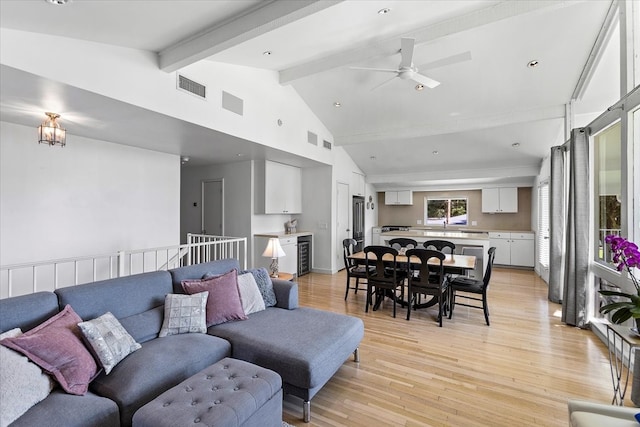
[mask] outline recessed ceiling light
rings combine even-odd
[[[338,108],[341,107],[341,103],[337,101],[333,103],[334,107]]]
[[[418,84],[415,86],[415,90],[417,91],[421,91],[423,90],[425,86],[422,84]]]
[[[45,2],[46,2],[53,5],[64,5],[70,2],[70,0],[45,0]]]
[[[538,66],[539,65],[539,61],[537,60],[532,60],[528,62],[527,67],[532,68],[534,68]]]
[[[518,142],[514,142],[516,143],[512,143],[511,145],[513,148],[517,148],[520,147],[520,143]]]
[[[438,155],[439,154],[438,150],[435,150],[431,153],[434,155]]]
[[[237,153],[236,156],[238,157],[242,157],[246,155],[243,153]]]
[[[383,8],[381,9],[377,12],[377,13],[381,15],[387,14],[392,10],[389,8]]]
[[[268,56],[272,55],[272,51],[264,51],[263,54],[264,56]]]

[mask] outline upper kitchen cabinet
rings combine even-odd
[[[352,172],[351,183],[351,191],[353,196],[365,196],[365,176],[361,174],[356,172]]]
[[[385,205],[413,205],[413,194],[411,190],[405,190],[401,191],[385,191]]]
[[[517,213],[518,209],[518,189],[515,187],[509,187],[507,188],[491,188],[482,190],[482,213]]]
[[[302,212],[302,195],[301,178],[302,174],[300,168],[272,161],[265,161],[264,164],[257,165],[257,169],[262,165],[265,171],[255,170],[256,182],[257,213],[272,214],[298,214]]]

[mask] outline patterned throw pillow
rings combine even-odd
[[[246,320],[247,318],[243,309],[237,279],[237,270],[234,269],[226,273],[209,279],[195,280],[185,280],[181,282],[184,292],[188,294],[193,294],[197,292],[208,291],[209,295],[206,307],[206,319],[207,327],[227,322],[233,320]]]
[[[115,317],[109,311],[103,315],[95,319],[88,321],[79,323],[78,325],[88,343],[108,375],[117,364],[131,353],[141,348],[140,344],[136,342]]]
[[[0,345],[0,426],[7,426],[24,414],[33,406],[48,396],[55,385],[53,380],[43,372],[41,368],[20,353]],[[15,337],[23,334],[17,327],[0,335],[0,340]]]
[[[259,268],[257,269],[245,270],[240,272],[239,274],[250,273],[254,276],[256,282],[264,301],[266,307],[270,307],[275,306],[277,301],[275,293],[273,288],[273,284],[269,275],[265,268]]]
[[[265,304],[257,284],[253,275],[249,273],[238,275],[238,285],[242,302],[243,309],[246,315],[265,310]]]
[[[173,294],[168,294],[165,299],[164,314],[163,324],[159,334],[159,337],[188,333],[207,333],[206,316],[206,308],[208,293],[207,291],[191,295]]]
[[[25,355],[32,361],[54,377],[66,392],[75,395],[83,395],[87,392],[89,383],[96,377],[99,371],[95,359],[83,343],[78,325],[82,320],[75,312],[69,304],[63,310],[38,326],[27,332],[17,337],[3,339],[2,344]]]

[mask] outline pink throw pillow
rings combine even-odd
[[[237,281],[237,270],[233,269],[227,273],[212,278],[199,280],[186,280],[181,282],[184,292],[188,294],[194,294],[206,291],[209,291],[206,308],[206,323],[208,327],[226,322],[232,320],[246,320],[247,318],[243,309]]]
[[[2,340],[1,344],[24,355],[54,377],[66,392],[75,395],[83,395],[87,392],[89,383],[95,378],[99,371],[94,358],[83,343],[80,330],[77,324],[83,321],[75,312],[69,304],[62,311],[31,330],[19,336]]]

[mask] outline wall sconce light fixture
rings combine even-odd
[[[60,127],[56,120],[61,116],[55,113],[45,112],[48,117],[38,128],[39,143],[44,143],[53,146],[55,145],[66,146],[66,130]]]

